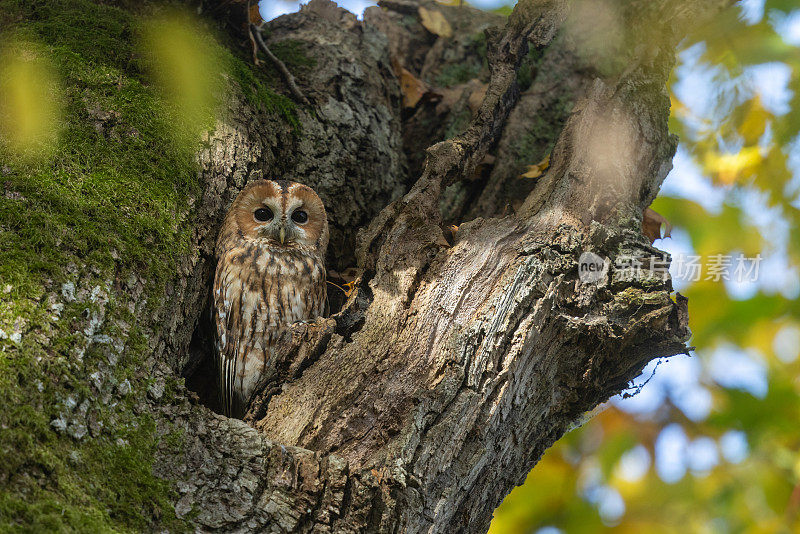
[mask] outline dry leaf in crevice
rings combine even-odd
[[[550,161],[550,155],[548,154],[543,160],[538,163],[534,165],[529,165],[528,169],[525,173],[520,175],[520,178],[537,178],[541,176],[549,167]]]
[[[456,225],[450,225],[442,228],[443,232],[445,238],[448,243],[448,246],[452,246],[455,241],[456,235],[460,227]]]
[[[477,113],[485,97],[488,88],[488,84],[484,83],[480,83],[471,93],[468,99],[468,106],[473,116]]]
[[[435,237],[435,243],[441,247],[448,248],[452,246],[452,241],[448,238],[448,234],[451,234],[451,230],[448,228],[440,225],[440,232]]]
[[[349,282],[354,281],[360,277],[362,273],[362,270],[355,267],[350,267],[339,273],[341,277]]]
[[[441,12],[437,10],[424,8],[420,6],[418,12],[422,26],[426,28],[430,32],[441,37],[448,38],[453,36],[453,30],[449,23]]]
[[[657,239],[661,239],[661,225],[664,224],[665,228],[663,238],[671,237],[671,232],[672,226],[666,218],[650,208],[646,208],[643,214],[642,231],[643,235],[649,239],[651,244]]]
[[[482,103],[488,85],[481,82],[477,79],[473,79],[469,81],[452,87],[444,88],[436,88],[432,94],[440,98],[436,108],[436,114],[443,115],[449,113],[458,107],[463,106],[462,99],[466,98],[466,104],[473,116],[474,116]]]
[[[354,267],[350,267],[341,272],[338,272],[332,269],[329,269],[327,275],[327,283],[341,290],[346,299],[350,297],[359,281],[362,271]]]
[[[438,115],[443,115],[449,113],[459,102],[463,93],[463,87],[459,86],[453,88],[437,88],[437,92],[441,97],[437,105],[435,110]]]
[[[399,75],[401,90],[403,97],[403,104],[405,108],[414,108],[418,103],[429,91],[427,84],[417,78],[409,71],[403,67],[399,67]]]
[[[338,273],[335,269],[328,269],[327,274],[327,278],[337,283],[344,283],[351,282],[357,279],[362,275],[362,271],[355,267],[350,267]]]

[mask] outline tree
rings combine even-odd
[[[61,102],[64,128],[43,128],[35,141],[19,149],[6,134],[2,236],[10,245],[4,254],[2,401],[2,518],[7,526],[305,531],[486,531],[494,508],[562,434],[640,373],[649,360],[686,351],[688,308],[659,268],[667,259],[641,232],[642,218],[670,167],[677,140],[668,133],[669,100],[666,87],[677,43],[692,25],[713,15],[728,2],[634,2],[570,5],[556,0],[520,2],[506,20],[465,7],[389,0],[366,12],[365,22],[323,0],[267,24],[268,47],[289,66],[311,105],[299,106],[280,94],[281,75],[251,66],[236,31],[213,37],[157,6],[91,4],[88,0],[18,3],[2,3],[2,26],[16,29],[8,52],[29,72],[47,72],[47,60],[62,83],[37,84],[40,100]],[[213,242],[224,211],[246,181],[261,177],[299,179],[315,187],[327,205],[333,228],[328,263],[337,272],[356,265],[355,279],[339,312],[288,341],[277,384],[265,384],[265,394],[245,422],[219,416],[202,403],[212,404],[205,311],[214,267]],[[610,266],[594,283],[578,277],[579,258],[590,251]],[[229,20],[226,10],[206,3],[206,23]],[[520,172],[549,154],[549,169],[520,178]],[[221,112],[212,104],[223,91]]]

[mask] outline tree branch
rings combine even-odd
[[[280,73],[295,99],[305,105],[310,105],[310,103],[300,90],[297,85],[294,77],[282,61],[278,57],[273,54],[264,41],[260,32],[260,28],[251,22],[249,26],[250,35],[254,38],[258,46]]]

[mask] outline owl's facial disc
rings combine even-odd
[[[327,217],[324,206],[315,192],[307,186],[292,182],[277,182],[266,180],[258,180],[247,185],[238,196],[233,208],[238,228],[242,235],[248,238],[267,242],[272,246],[286,248],[306,248],[310,250],[325,250],[328,240],[328,230]]]

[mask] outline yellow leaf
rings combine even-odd
[[[529,165],[526,173],[519,176],[522,178],[537,178],[543,174],[549,167],[550,161],[550,155],[548,154],[544,159],[537,164],[533,165]]]
[[[742,148],[739,152],[726,154],[712,153],[707,154],[705,160],[705,168],[721,182],[727,185],[733,184],[746,171],[754,169],[763,159],[761,153],[760,148],[756,146]]]
[[[224,92],[224,63],[213,45],[213,36],[199,25],[197,20],[181,12],[164,11],[154,18],[145,21],[140,50],[146,58],[155,80],[166,101],[165,109],[173,126],[171,130],[176,141],[192,146],[199,139],[202,132],[213,127],[221,102],[221,96]]]
[[[745,145],[755,145],[764,133],[768,123],[772,116],[762,105],[760,97],[756,95],[750,104],[740,127],[740,132],[745,141]]]
[[[60,94],[59,85],[53,65],[49,62],[47,50],[34,43],[25,41],[11,41],[0,45],[0,147],[5,147],[13,156],[26,159],[47,157],[55,147],[60,127],[61,117]]]
[[[427,30],[436,35],[447,38],[451,37],[453,34],[452,28],[442,13],[437,10],[427,9],[419,6],[418,11],[421,21],[421,23]]]

